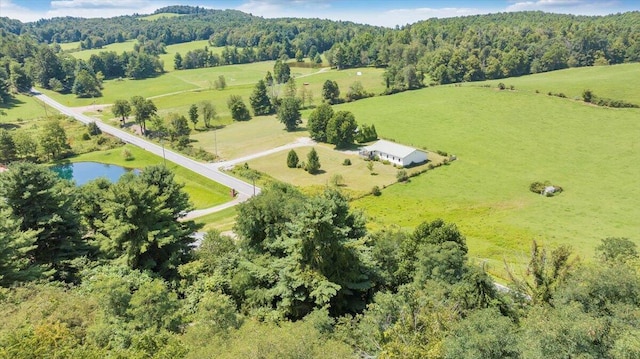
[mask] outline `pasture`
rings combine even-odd
[[[495,88],[501,82],[508,86],[513,84],[517,91],[535,92],[537,90],[542,94],[562,92],[570,98],[576,98],[582,101],[582,92],[586,89],[590,89],[599,97],[622,100],[640,105],[640,87],[638,86],[640,78],[640,63],[630,63],[611,66],[599,66],[574,68],[512,78],[475,83],[474,84],[481,85],[488,84]]]
[[[639,110],[599,108],[576,101],[527,92],[507,91],[465,85],[461,87],[440,86],[336,106],[335,110],[348,110],[354,113],[358,121],[375,124],[380,136],[413,146],[446,151],[457,155],[458,159],[452,165],[416,178],[408,186],[394,186],[385,190],[380,198],[368,197],[355,201],[354,205],[365,210],[374,229],[389,225],[411,228],[423,221],[440,218],[457,223],[467,237],[471,255],[480,259],[490,259],[497,268],[503,258],[526,260],[528,249],[533,238],[545,245],[571,244],[580,256],[589,258],[600,239],[613,236],[628,237],[638,241],[640,210],[640,187],[634,185],[640,177],[640,167],[633,165],[640,162],[640,131]],[[529,192],[530,182],[546,180],[564,187],[565,192],[555,197],[548,198]]]

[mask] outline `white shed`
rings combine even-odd
[[[384,140],[380,140],[375,143],[360,150],[360,155],[365,157],[374,158],[376,155],[380,161],[388,161],[394,164],[406,167],[416,164],[427,162],[427,153],[412,147],[407,146]]]

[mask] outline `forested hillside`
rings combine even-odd
[[[27,24],[0,17],[0,61],[3,65],[0,75],[16,91],[24,90],[33,81],[40,86],[58,91],[75,92],[80,96],[100,96],[100,80],[119,77],[144,78],[162,73],[162,66],[157,57],[166,45],[197,40],[208,40],[211,46],[227,46],[231,48],[223,57],[205,50],[190,55],[199,57],[198,67],[279,59],[303,61],[305,57],[321,63],[320,54],[324,54],[327,61],[338,69],[360,66],[386,67],[385,84],[388,93],[424,87],[426,77],[429,83],[440,84],[508,77],[574,67],[634,62],[640,59],[640,11],[596,17],[551,14],[539,12],[506,13],[443,19],[432,19],[394,29],[316,19],[266,19],[232,10],[212,10],[179,6],[159,9],[158,13],[175,12],[181,16],[143,20],[140,15],[124,16],[106,19],[56,18]],[[137,39],[135,51],[118,54],[108,51],[92,57],[87,63],[73,60],[58,47],[46,44],[80,41],[81,49],[98,48],[111,43]],[[83,69],[81,85],[74,91],[74,84]],[[55,63],[49,69],[41,69],[44,60]]]

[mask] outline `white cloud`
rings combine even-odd
[[[582,0],[539,0],[535,1],[518,1],[508,6],[505,10],[509,12],[522,11],[529,11],[538,10],[547,12],[562,13],[567,13],[579,15],[601,15],[613,12],[615,8],[619,5],[619,2],[614,0],[610,1]]]
[[[14,3],[13,0],[0,0],[0,16],[4,17],[8,17],[12,19],[18,19],[23,22],[34,21],[47,17],[45,12],[35,12]]]

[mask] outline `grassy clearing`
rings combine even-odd
[[[76,42],[62,43],[59,44],[62,51],[71,51],[79,49],[81,41],[76,41]]]
[[[169,45],[165,48],[166,52],[165,54],[161,54],[160,57],[164,64],[164,70],[168,72],[175,70],[174,65],[174,58],[176,53],[180,53],[184,59],[184,57],[188,51],[192,51],[198,49],[204,49],[206,46],[209,51],[215,54],[221,54],[224,47],[210,47],[208,40],[198,40],[200,41],[195,41],[177,44]]]
[[[5,103],[0,104],[0,124],[7,123],[12,123],[35,119],[49,115],[50,116],[58,113],[58,111],[28,95],[16,94],[14,98]]]
[[[319,156],[321,164],[321,172],[315,175],[310,174],[300,168],[288,168],[286,164],[287,156],[289,151],[283,151],[264,157],[249,161],[250,168],[263,172],[280,181],[290,183],[302,188],[318,186],[333,186],[332,179],[333,175],[341,175],[343,180],[339,187],[355,197],[360,197],[369,193],[374,185],[382,189],[397,182],[396,177],[398,169],[389,164],[385,165],[381,162],[374,161],[373,171],[370,172],[365,161],[356,154],[336,151],[330,145],[323,144],[314,146]],[[300,147],[295,150],[301,162],[306,162],[307,155],[312,147]],[[427,165],[425,164],[407,170],[408,174],[425,169]],[[436,157],[436,162],[442,158],[436,154],[429,153],[429,158]],[[343,165],[344,159],[350,159],[352,164],[348,166]]]
[[[222,232],[231,230],[235,224],[235,220],[237,215],[237,211],[235,207],[231,207],[224,210],[194,219],[197,224],[204,225],[200,231],[218,230]]]
[[[149,16],[140,17],[139,20],[150,21],[154,21],[163,18],[171,18],[181,16],[183,16],[183,14],[169,13],[156,13],[158,14],[147,15]]]
[[[214,154],[217,140],[217,151],[219,156],[224,160],[232,159],[256,153],[293,142],[299,137],[309,136],[307,132],[303,130],[294,132],[287,132],[282,124],[273,116],[261,116],[254,118],[247,122],[236,122],[216,131],[215,135],[213,130],[199,132],[192,135],[191,138],[197,142],[192,143],[194,147],[200,147]]]
[[[640,167],[630,164],[639,163],[640,154],[638,110],[598,108],[570,100],[523,92],[501,91],[485,88],[451,86],[424,89],[391,96],[375,98],[338,106],[336,110],[351,110],[358,120],[375,124],[379,135],[410,145],[444,150],[458,155],[459,159],[451,165],[417,178],[406,186],[393,186],[385,190],[380,198],[367,197],[354,203],[357,207],[365,209],[375,227],[391,224],[411,228],[422,221],[440,217],[458,224],[468,238],[471,254],[477,257],[500,261],[504,258],[525,258],[532,238],[553,245],[570,243],[581,256],[589,258],[601,238],[619,235],[637,240],[640,196],[640,187],[633,185],[640,176]],[[546,198],[529,192],[528,185],[535,180],[549,180],[565,188],[565,192],[556,197]]]
[[[366,91],[371,92],[377,95],[383,92],[385,88],[383,81],[383,77],[384,69],[378,68],[368,68],[358,68],[342,70],[326,69],[319,73],[314,73],[297,77],[296,82],[299,90],[303,85],[313,93],[314,103],[319,104],[322,100],[322,88],[326,80],[333,80],[338,84],[340,91],[340,96],[344,98],[348,92],[349,88],[355,81],[360,81]],[[291,68],[293,73],[299,68]]]
[[[175,174],[177,182],[185,184],[184,190],[189,194],[191,201],[196,209],[206,208],[227,202],[229,199],[229,190],[230,189],[171,162],[167,162],[167,166]],[[123,147],[106,151],[94,152],[74,157],[70,159],[72,162],[91,161],[112,164],[132,168],[142,168],[152,165],[157,165],[162,163],[162,158],[131,145],[126,145]],[[125,148],[132,153],[134,159],[130,161],[126,161],[122,153]]]
[[[494,88],[501,82],[508,86],[513,84],[517,90],[533,92],[537,90],[542,94],[562,92],[570,98],[582,99],[582,92],[586,89],[591,89],[597,96],[619,100],[623,100],[640,105],[640,63],[632,63],[610,66],[602,66],[575,68],[513,78],[474,83],[478,85],[489,84]]]
[[[91,55],[106,51],[114,51],[119,54],[125,51],[132,51],[137,40],[128,40],[121,43],[114,43],[104,46],[101,48],[90,49],[72,52],[71,54],[74,58],[83,60],[88,61]],[[78,49],[78,46],[74,47]]]

